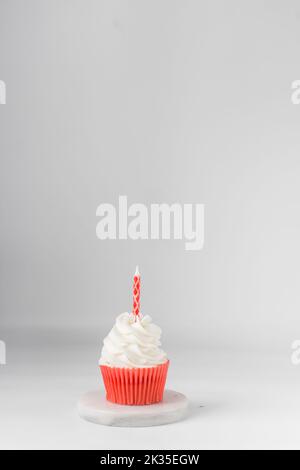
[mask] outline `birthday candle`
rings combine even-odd
[[[134,276],[133,289],[133,313],[136,317],[134,318],[137,318],[140,314],[140,276],[139,272],[138,267],[136,267],[136,271]]]

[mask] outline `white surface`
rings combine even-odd
[[[78,399],[86,390],[103,389],[100,372],[97,366],[97,355],[99,346],[92,334],[88,342],[81,342],[82,332],[71,335],[48,332],[44,335],[41,331],[34,338],[24,331],[20,337],[4,335],[7,340],[7,365],[0,368],[0,448],[115,449],[151,449],[278,448],[299,448],[300,422],[300,367],[291,366],[289,344],[283,344],[282,352],[201,349],[194,345],[168,347],[171,360],[166,387],[179,390],[187,396],[191,404],[188,418],[173,424],[151,428],[118,428],[92,425],[78,417],[77,406]]]
[[[186,416],[188,407],[188,399],[182,394],[172,390],[165,390],[162,402],[151,405],[143,406],[125,406],[112,403],[106,400],[104,393],[97,390],[88,392],[81,397],[78,404],[78,410],[79,414],[82,418],[95,424],[122,427],[145,427],[162,425],[180,421]]]

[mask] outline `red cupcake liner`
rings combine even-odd
[[[117,404],[130,405],[146,405],[160,402],[162,400],[168,371],[169,361],[163,364],[147,368],[120,368],[101,365],[100,367],[106,391],[106,396],[107,400]]]

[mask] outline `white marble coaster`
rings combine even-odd
[[[86,420],[98,424],[121,427],[141,427],[161,425],[175,422],[181,420],[187,414],[188,406],[188,400],[183,394],[170,390],[165,390],[163,401],[157,404],[141,406],[129,406],[115,404],[107,401],[102,391],[91,391],[82,396],[78,403],[78,411],[80,416]]]

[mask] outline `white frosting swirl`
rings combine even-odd
[[[104,344],[102,350],[99,364],[116,367],[152,367],[152,366],[165,363],[168,359],[165,353],[160,347],[161,328],[152,323],[151,317],[147,315],[140,318],[135,318],[133,314],[123,313],[117,317],[116,322],[109,334],[104,340]]]

